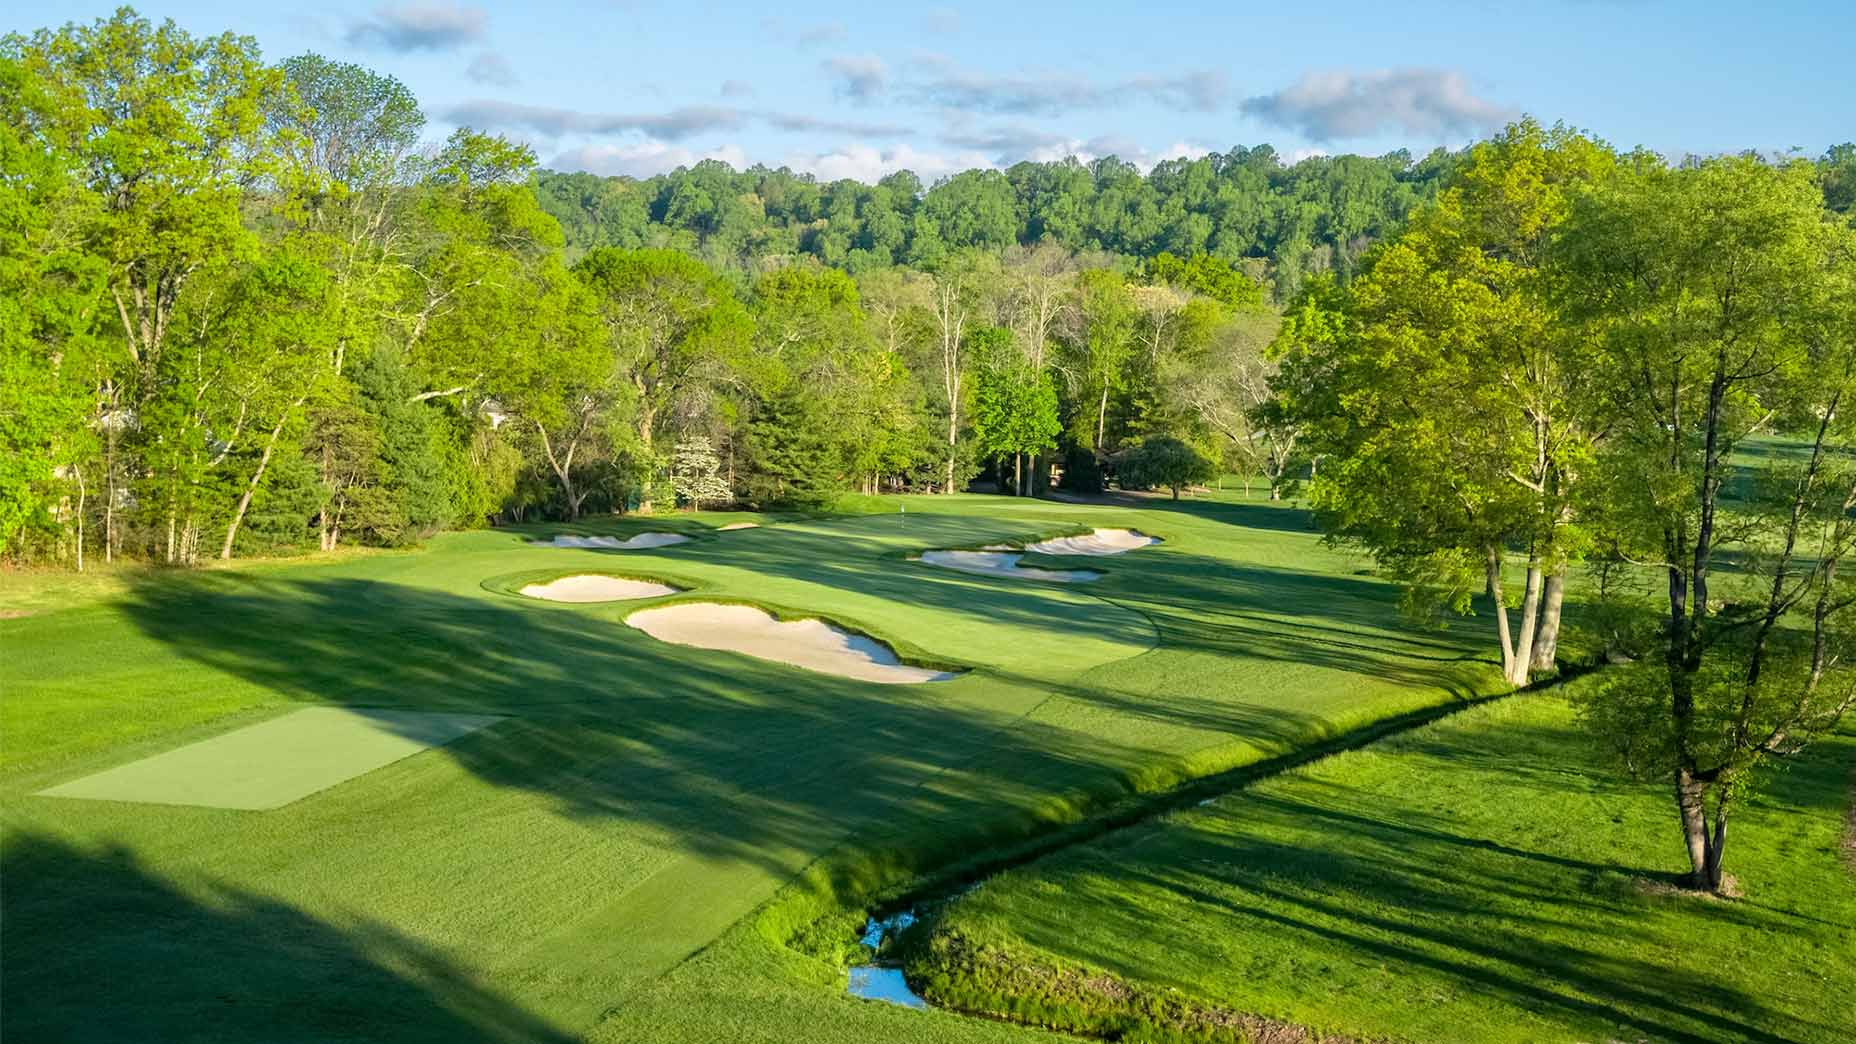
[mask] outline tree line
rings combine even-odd
[[[1670,783],[1696,885],[1720,892],[1729,821],[1764,767],[1833,729],[1856,700],[1850,559],[1856,536],[1856,230],[1852,221],[1856,148],[1839,145],[1819,163],[1744,155],[1670,162],[1645,151],[1621,153],[1580,132],[1524,121],[1471,150],[1446,188],[1364,258],[1354,280],[1308,287],[1285,315],[1269,403],[1319,464],[1306,490],[1327,533],[1369,549],[1405,586],[1414,613],[1485,606],[1506,679],[1517,686],[1554,667],[1568,576],[1583,565],[1594,588],[1585,620],[1618,662],[1583,705],[1585,717],[1632,775]]]
[[[902,170],[871,185],[847,179],[821,184],[808,175],[758,166],[740,172],[715,159],[644,180],[544,171],[535,181],[543,205],[562,225],[570,258],[599,246],[676,248],[699,256],[722,270],[744,270],[768,256],[806,256],[855,274],[896,265],[931,269],[963,250],[998,251],[1043,243],[1124,260],[1205,253],[1232,264],[1287,298],[1309,273],[1349,273],[1366,246],[1396,228],[1414,205],[1433,197],[1461,157],[1440,148],[1417,162],[1403,150],[1380,156],[1313,156],[1289,165],[1265,144],[1196,158],[1164,160],[1146,174],[1122,160],[1022,162],[1001,170],[969,170],[926,188],[915,174]]]
[[[703,166],[662,180],[678,220],[704,226],[694,187],[725,174],[786,192],[789,204],[754,211],[818,225],[841,196],[908,188],[896,201],[913,230],[883,264],[826,264],[819,235],[732,245],[729,218],[701,236],[606,234],[576,245],[549,208],[563,177],[539,172],[529,148],[466,128],[431,146],[417,99],[392,76],[310,54],[268,64],[248,37],[200,37],[124,10],[105,20],[7,37],[0,46],[0,289],[0,440],[0,553],[16,561],[83,562],[125,556],[176,564],[256,552],[413,542],[445,528],[700,503],[819,507],[848,491],[961,491],[982,469],[1012,492],[1043,490],[1056,475],[1079,490],[1099,489],[1106,470],[1130,484],[1179,490],[1222,466],[1286,477],[1287,455],[1263,453],[1251,413],[1264,394],[1276,314],[1254,264],[1205,249],[1126,256],[1045,233],[1029,243],[939,231],[933,256],[921,253],[935,214],[963,209],[960,187],[856,186]],[[717,184],[709,198],[744,205],[736,183]]]

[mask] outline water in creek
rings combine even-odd
[[[909,988],[900,967],[875,963],[850,969],[848,980],[848,992],[856,997],[887,1002],[913,1008],[927,1008],[926,1001]],[[912,925],[916,918],[913,910],[904,910],[881,919],[871,916],[861,938],[863,944],[874,949],[879,948],[888,938]]]

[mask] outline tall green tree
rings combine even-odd
[[[1407,230],[1368,260],[1348,294],[1348,324],[1337,330],[1288,328],[1302,350],[1282,384],[1316,437],[1324,464],[1310,491],[1329,532],[1362,543],[1406,582],[1412,608],[1466,610],[1477,587],[1487,594],[1494,617],[1505,679],[1517,686],[1554,663],[1564,576],[1584,539],[1575,508],[1604,421],[1592,383],[1598,371],[1591,344],[1559,322],[1542,261],[1577,191],[1604,175],[1613,162],[1608,149],[1576,133],[1523,121],[1476,148],[1454,184],[1414,216]],[[1506,580],[1510,555],[1519,555],[1525,579],[1514,621]]]
[[[1078,444],[1086,445],[1099,456],[1106,452],[1108,409],[1111,397],[1123,384],[1126,366],[1134,351],[1136,311],[1133,296],[1121,274],[1111,269],[1089,269],[1078,277],[1077,305],[1065,345],[1066,367],[1077,406],[1073,413],[1072,434]]]
[[[76,158],[54,142],[34,138],[29,121],[50,103],[41,95],[49,85],[33,77],[9,44],[0,53],[0,170],[7,172],[0,180],[0,555],[18,554],[27,538],[57,530],[54,514],[68,498],[75,531],[72,549],[76,568],[84,567],[84,520],[98,482],[89,452],[95,440],[93,406],[109,377],[95,335],[102,322],[104,264],[82,247],[81,231],[93,220],[101,202],[76,175]]]
[[[1852,242],[1847,225],[1828,217],[1814,169],[1801,161],[1777,166],[1746,155],[1671,168],[1652,156],[1636,155],[1625,172],[1584,198],[1568,223],[1559,252],[1574,313],[1604,345],[1607,362],[1599,383],[1615,412],[1601,465],[1608,479],[1604,529],[1621,554],[1655,570],[1661,590],[1651,656],[1606,683],[1586,714],[1634,773],[1670,782],[1695,886],[1722,891],[1728,824],[1764,764],[1794,753],[1834,726],[1856,699],[1856,676],[1850,671],[1850,608],[1856,599],[1845,565],[1855,528],[1856,470],[1848,457],[1856,442],[1849,407],[1856,392],[1856,319],[1851,287]],[[1736,474],[1735,456],[1768,430],[1793,439],[1802,454],[1748,483]]]
[[[664,418],[682,401],[701,392],[706,382],[719,380],[741,362],[752,330],[752,321],[727,282],[699,260],[669,250],[594,250],[574,266],[575,273],[593,290],[606,346],[619,381],[628,392],[633,419],[631,450],[653,475],[659,469],[656,443]],[[648,493],[639,508],[648,512],[653,505]]]

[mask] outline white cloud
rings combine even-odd
[[[484,51],[475,56],[465,70],[466,77],[476,83],[494,86],[514,86],[517,81],[513,68],[502,55],[492,51]]]
[[[638,130],[659,139],[678,140],[698,133],[739,127],[745,118],[740,111],[726,107],[704,106],[685,107],[661,113],[598,113],[485,99],[479,99],[452,106],[443,115],[452,123],[493,130],[514,131],[527,130],[542,136],[555,138],[574,133],[607,134]]]
[[[720,160],[740,170],[748,165],[745,152],[739,145],[725,144],[702,151],[651,139],[631,143],[591,145],[566,151],[554,157],[547,165],[552,169],[565,171],[582,170],[603,175],[621,175],[639,178],[646,178],[708,159]]]
[[[887,147],[865,144],[853,144],[829,152],[808,154],[802,153],[789,154],[784,162],[793,169],[811,173],[823,181],[849,179],[871,184],[888,174],[905,169],[914,172],[926,182],[970,168],[993,166],[983,154],[970,151],[949,153],[920,151],[907,144],[898,144]]]
[[[903,77],[898,91],[914,101],[966,113],[986,113],[1011,116],[1054,116],[1081,110],[1097,110],[1144,102],[1179,111],[1214,112],[1228,102],[1230,91],[1228,76],[1220,70],[1205,69],[1165,75],[1143,74],[1115,81],[1097,81],[1079,74],[1057,70],[1030,71],[1006,75],[961,68],[943,55],[917,54],[910,75]]]
[[[428,3],[416,2],[384,5],[376,9],[373,17],[356,21],[350,25],[345,37],[350,44],[380,48],[401,53],[449,50],[483,37],[487,19],[483,8],[441,0]]]
[[[839,94],[857,101],[869,101],[883,94],[888,85],[889,73],[887,66],[874,54],[836,56],[821,63],[823,68],[838,80],[836,88]]]
[[[846,27],[840,22],[825,22],[808,27],[800,31],[797,38],[799,45],[803,47],[818,46],[843,40],[847,34]]]
[[[1366,137],[1390,131],[1441,139],[1451,136],[1474,136],[1499,126],[1515,115],[1511,108],[1474,95],[1462,73],[1445,70],[1414,68],[1370,71],[1334,71],[1307,73],[1288,87],[1271,94],[1253,97],[1241,102],[1242,111],[1265,122],[1304,134],[1315,143]]]

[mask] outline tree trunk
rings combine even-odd
[[[114,520],[114,508],[116,500],[115,470],[115,449],[116,437],[113,425],[108,430],[105,446],[106,500],[104,513],[105,559],[106,563],[113,562],[116,539]]]
[[[647,456],[651,456],[652,442],[654,434],[655,410],[641,409],[638,424],[638,436]],[[640,514],[652,514],[654,505],[653,496],[656,473],[648,475],[640,494],[638,510]],[[574,502],[570,491],[570,518],[578,519],[578,502]],[[651,461],[654,469],[656,461]]]
[[[950,404],[947,441],[949,449],[949,453],[946,464],[944,493],[951,495],[955,492],[954,486],[955,480],[957,440],[958,431],[957,412]]]
[[[1705,800],[1711,784],[1697,777],[1687,768],[1680,768],[1674,776],[1676,797],[1691,867],[1689,878],[1692,887],[1713,892],[1720,891],[1723,879],[1722,868],[1728,807],[1724,796],[1718,803],[1711,832]]]
[[[1014,496],[1024,496],[1023,469],[1023,454],[1014,452]]]
[[[1037,474],[1039,455],[1036,451],[1028,454],[1029,460],[1028,472],[1029,476],[1029,484],[1023,491],[1022,495],[1029,497],[1037,495]]]
[[[1493,610],[1496,620],[1500,645],[1503,679],[1511,679],[1514,670],[1512,641],[1509,620],[1501,578],[1501,558],[1496,548],[1489,548],[1486,553],[1486,590],[1493,603]]]
[[[576,496],[571,479],[571,466],[573,457],[577,449],[577,438],[568,444],[564,454],[558,458],[544,426],[538,420],[535,425],[542,442],[544,453],[561,486],[566,503],[568,521],[578,521],[580,506],[587,494]],[[644,504],[648,512],[648,492]]]
[[[1102,449],[1105,435],[1105,428],[1106,406],[1109,395],[1109,385],[1105,378],[1098,408],[1098,422],[1094,449],[1099,453]]]
[[[268,438],[258,466],[240,497],[233,517],[228,526],[219,556],[223,560],[229,560],[232,556],[235,538],[257,489],[273,455],[275,447],[292,411],[304,401],[300,398],[290,410],[284,411]]]
[[[1534,637],[1531,670],[1536,673],[1548,672],[1555,668],[1557,655],[1557,641],[1559,633],[1566,569],[1563,565],[1546,577],[1541,606],[1538,628]]]
[[[74,468],[79,487],[79,495],[76,516],[76,570],[81,574],[84,570],[84,556],[86,489],[81,467]]]
[[[1518,632],[1515,637],[1514,662],[1514,671],[1509,680],[1515,685],[1525,685],[1529,679],[1533,655],[1533,648],[1539,616],[1539,608],[1543,577],[1538,557],[1530,557],[1525,577],[1522,613]]]

